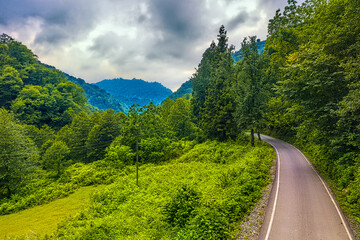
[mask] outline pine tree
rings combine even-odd
[[[242,58],[244,59],[237,64],[237,84],[235,89],[237,106],[236,113],[236,118],[240,128],[246,130],[251,130],[251,142],[254,146],[254,132],[256,128],[259,132],[263,124],[263,118],[264,108],[267,102],[265,85],[264,84],[265,68],[263,56],[259,55],[257,48],[256,36],[248,38],[245,38],[242,43]]]
[[[235,103],[231,91],[233,80],[233,65],[234,63],[230,53],[233,51],[233,46],[228,47],[228,38],[226,34],[225,26],[221,26],[219,32],[217,45],[213,42],[205,52],[202,60],[197,71],[192,78],[194,97],[192,101],[193,113],[195,114],[198,125],[204,132],[206,137],[212,139],[225,140],[236,136],[236,126],[233,115],[235,111]]]

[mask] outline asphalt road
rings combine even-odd
[[[312,166],[301,152],[291,145],[282,141],[263,136],[263,140],[271,144],[277,152],[277,171],[268,206],[265,215],[265,219],[258,239],[273,240],[343,240],[349,239],[353,240],[354,238],[343,214],[335,199],[328,189],[325,183],[319,176]]]

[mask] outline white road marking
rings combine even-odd
[[[277,158],[277,180],[276,193],[274,201],[274,205],[272,210],[271,217],[267,231],[266,235],[265,240],[268,240],[272,226],[273,221],[277,204],[278,195],[279,191],[280,175],[280,156],[277,149],[273,144],[269,143],[271,145],[272,145],[276,152]]]

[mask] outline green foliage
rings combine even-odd
[[[67,157],[70,151],[66,144],[64,142],[57,140],[55,140],[49,148],[47,148],[42,158],[43,160],[43,165],[45,169],[49,170],[53,170],[56,172],[56,176],[59,177],[63,171],[66,163]]]
[[[10,65],[14,67],[15,69],[19,71],[20,70],[24,67],[30,64],[35,64],[37,61],[37,56],[33,54],[31,50],[30,50],[25,46],[19,42],[16,41],[11,37],[3,33],[0,37],[0,46],[2,50],[0,53],[0,59],[2,59],[1,64],[3,66],[2,64],[6,65]]]
[[[192,87],[192,83],[191,79],[182,84],[178,90],[171,94],[168,98],[175,101],[175,100],[179,98],[186,97],[188,100],[192,95],[193,90]]]
[[[106,147],[110,145],[113,140],[119,135],[120,131],[119,119],[114,114],[113,110],[107,111],[101,114],[96,113],[93,115],[93,119],[97,118],[94,125],[91,129],[89,133],[86,141],[87,157],[86,162],[90,162],[102,159],[104,156]]]
[[[295,1],[290,1],[283,14],[278,11],[273,19],[269,21],[268,31],[270,35],[266,46],[270,61],[267,71],[272,79],[277,79],[275,96],[270,100],[266,118],[272,131],[278,135],[290,139],[307,152],[317,168],[333,182],[333,186],[337,188],[338,197],[350,212],[359,220],[358,203],[358,191],[359,143],[359,94],[360,18],[358,12],[360,8],[358,2],[351,0],[340,1],[331,0],[329,1],[306,1],[300,6],[296,6]]]
[[[32,141],[28,137],[24,128],[16,122],[13,115],[6,110],[0,108],[0,147],[1,151],[0,156],[0,198],[6,197],[10,197],[12,193],[16,192],[26,181],[27,175],[34,169],[35,161],[38,155],[37,149]]]
[[[240,144],[236,142],[220,143],[211,141],[197,145],[178,159],[162,165],[143,165],[140,169],[139,187],[135,184],[135,167],[127,167],[114,183],[93,196],[91,204],[77,215],[61,224],[56,237],[60,239],[72,239],[95,238],[150,239],[225,239],[229,237],[234,223],[241,220],[244,215],[248,212],[261,195],[261,189],[268,184],[270,179],[269,172],[273,159],[273,151],[270,147],[263,145],[250,149],[248,144]],[[230,179],[227,184],[223,184],[226,175]]]
[[[196,132],[197,130],[196,125],[192,122],[191,109],[191,101],[184,98],[178,98],[174,101],[170,100],[171,99],[166,99],[161,107],[160,112],[161,117],[168,129],[174,134],[177,139],[186,139],[191,140],[195,139]]]
[[[85,99],[81,92],[79,87],[72,83],[67,82],[65,83],[60,83],[53,89],[50,84],[48,87],[43,87],[35,85],[29,85],[24,87],[13,103],[11,107],[12,110],[15,114],[22,122],[40,127],[46,124],[57,129],[71,122],[73,114],[81,111],[85,105]]]
[[[5,107],[3,108],[9,109],[11,103],[17,96],[21,90],[23,86],[23,82],[18,71],[11,66],[5,65],[2,69],[0,77],[0,107]]]
[[[66,143],[70,150],[69,157],[71,159],[78,162],[83,162],[87,163],[103,159],[105,155],[105,150],[120,133],[121,125],[124,117],[124,113],[116,113],[112,110],[108,110],[101,113],[94,113],[90,115],[85,112],[81,112],[73,117],[72,123],[64,127],[58,132],[57,137],[60,140]]]
[[[264,55],[259,55],[258,48],[255,36],[249,38],[249,39],[245,38],[242,43],[242,51],[241,53],[242,61],[238,62],[236,72],[237,80],[235,88],[234,86],[235,98],[237,103],[235,117],[240,129],[252,129],[252,143],[253,141],[253,128],[261,132],[264,127],[263,117],[270,92],[269,86],[266,81],[267,81],[265,71],[266,63]]]
[[[16,117],[24,123],[36,126],[40,128],[45,125],[47,125],[55,129],[59,129],[63,126],[71,122],[73,114],[79,113],[81,110],[89,111],[89,109],[83,89],[72,83],[66,80],[64,75],[59,70],[47,68],[38,62],[37,57],[24,45],[5,34],[0,36],[0,107],[4,107],[13,111]]]
[[[111,162],[111,165],[115,167],[116,168],[120,168],[124,166],[125,165],[130,165],[134,163],[135,158],[135,154],[130,147],[125,145],[121,145],[121,143],[119,143],[119,139],[116,139],[108,148],[105,156],[105,160]]]
[[[210,46],[205,52],[197,70],[191,79],[193,86],[193,90],[192,107],[195,120],[203,131],[207,138],[214,139],[218,139],[223,141],[236,136],[237,132],[235,121],[233,116],[235,109],[235,105],[233,97],[231,93],[231,86],[234,82],[233,75],[233,66],[234,62],[231,56],[234,47],[227,44],[228,39],[226,35],[227,33],[223,25],[220,27],[218,38],[218,46],[213,41]]]
[[[152,137],[154,138],[150,138],[142,139],[139,145],[139,155],[141,162],[146,163],[160,163],[166,161],[164,160],[169,160],[168,156],[166,156],[167,154],[168,148],[170,144],[170,139],[166,138],[158,138]]]
[[[197,192],[187,186],[182,186],[178,191],[175,196],[173,196],[169,203],[164,207],[164,213],[166,220],[171,226],[180,228],[184,228],[192,217],[195,215],[195,210],[199,204],[199,197]]]

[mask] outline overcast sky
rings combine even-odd
[[[5,33],[28,46],[38,56],[40,61],[53,66],[69,74],[91,83],[114,78],[139,78],[149,81],[158,81],[170,89],[175,90],[192,75],[201,59],[202,54],[210,44],[212,40],[216,40],[219,28],[223,24],[227,30],[230,44],[234,44],[237,51],[244,37],[255,35],[262,40],[266,38],[268,20],[274,16],[276,9],[286,6],[287,0],[0,0],[0,34]]]

